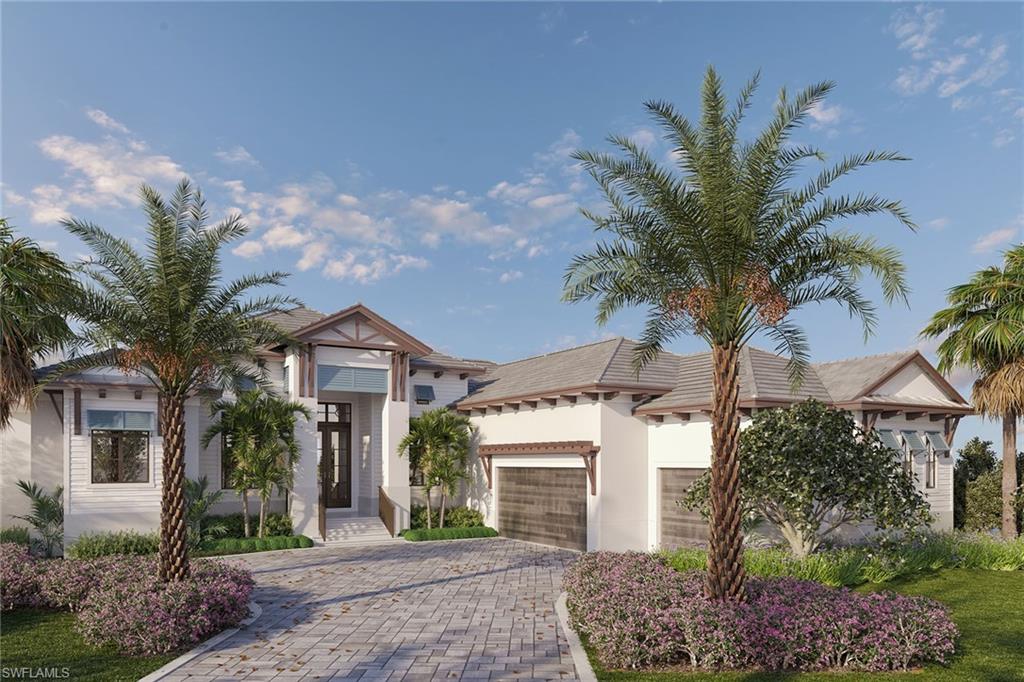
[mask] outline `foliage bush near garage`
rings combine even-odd
[[[410,542],[428,541],[495,537],[499,534],[494,528],[482,526],[474,527],[456,527],[411,529],[404,532],[403,537]]]
[[[483,515],[480,511],[463,506],[447,509],[445,516],[445,526],[453,528],[480,527],[484,525]],[[427,511],[424,505],[413,505],[411,516],[411,529],[427,528]],[[431,513],[432,525],[435,529],[439,524],[439,510],[435,509]]]
[[[854,586],[865,583],[884,583],[903,576],[946,568],[993,570],[1024,570],[1024,538],[1006,541],[986,535],[957,532],[942,533],[924,533],[904,538],[880,536],[869,545],[823,550],[800,559],[781,549],[746,549],[744,553],[745,570],[750,575],[762,577],[794,577],[833,586]],[[665,560],[678,571],[703,570],[706,565],[706,553],[703,549],[683,548],[664,553]]]
[[[256,537],[244,538],[226,538],[208,541],[204,542],[199,551],[194,554],[197,556],[215,556],[297,548],[308,548],[314,545],[314,541],[306,536],[295,536],[290,535],[260,538]]]
[[[867,595],[791,578],[750,578],[746,603],[712,600],[704,596],[701,572],[678,572],[659,557],[646,554],[597,552],[583,555],[566,570],[563,582],[572,624],[589,640],[605,668],[629,668],[686,664],[704,669],[841,670],[873,671],[904,670],[926,662],[946,662],[953,653],[958,632],[942,605],[928,599],[881,592]]]
[[[94,558],[113,555],[147,555],[156,553],[159,549],[159,536],[155,533],[140,533],[136,531],[84,533],[67,549],[68,558],[83,559]]]
[[[89,559],[36,559],[18,544],[0,543],[0,600],[6,610],[25,607],[69,610],[77,613],[77,627],[87,642],[96,646],[111,646],[124,655],[149,655],[176,651],[190,646],[246,618],[254,584],[250,572],[215,561],[194,562],[188,579],[166,583],[159,580],[156,559],[148,556],[119,555]]]

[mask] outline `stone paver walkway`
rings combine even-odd
[[[285,553],[258,554],[231,560],[251,568],[258,585],[254,597],[264,611],[255,622],[171,674],[167,679],[317,679],[406,680],[429,679],[576,679],[569,648],[554,611],[564,566],[577,555],[571,552],[500,538],[468,541],[391,544],[348,548],[321,548]]]

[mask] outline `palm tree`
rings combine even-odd
[[[454,492],[459,481],[466,477],[466,458],[469,448],[472,428],[469,419],[446,408],[440,408],[424,412],[418,417],[411,417],[409,431],[398,444],[399,455],[409,454],[411,467],[422,472],[426,499],[428,529],[432,526],[431,492],[434,487],[441,487],[439,526],[443,528],[447,497]]]
[[[148,220],[145,253],[140,253],[128,242],[89,222],[76,219],[62,221],[66,228],[85,242],[94,255],[81,266],[88,279],[75,313],[83,322],[81,342],[101,351],[60,364],[58,375],[113,363],[124,371],[143,375],[156,387],[161,399],[160,419],[163,438],[163,476],[159,576],[166,581],[180,579],[188,575],[187,524],[184,492],[185,400],[211,384],[237,388],[244,377],[266,385],[266,376],[258,367],[257,351],[262,347],[289,341],[285,333],[260,315],[283,311],[296,303],[284,295],[244,299],[254,287],[281,284],[287,273],[251,274],[226,283],[222,279],[221,248],[249,232],[237,213],[213,226],[206,226],[208,215],[200,191],[186,179],[179,184],[169,203],[153,189],[144,185],[139,192]]]
[[[67,322],[77,284],[66,264],[55,254],[42,248],[29,238],[16,238],[6,219],[0,218],[0,430],[9,425],[12,413],[17,405],[28,403],[34,397],[36,384],[33,373],[37,362],[44,355],[62,350],[75,337]]]
[[[286,400],[270,392],[257,389],[240,392],[236,401],[218,400],[211,406],[212,414],[221,414],[208,428],[201,439],[205,448],[215,436],[223,435],[233,463],[231,484],[242,498],[245,535],[250,536],[248,505],[248,492],[255,489],[260,501],[258,536],[265,536],[266,509],[274,489],[282,491],[292,488],[294,478],[294,470],[300,456],[300,448],[295,436],[297,414],[311,420],[313,412],[296,402]]]
[[[703,82],[701,120],[695,126],[667,102],[651,101],[645,107],[664,131],[675,161],[663,164],[627,137],[609,137],[619,154],[579,151],[574,155],[598,185],[609,207],[607,216],[581,210],[607,238],[571,262],[564,277],[564,299],[573,303],[598,298],[596,318],[601,325],[623,306],[646,306],[649,314],[632,363],[637,372],[657,356],[671,339],[688,332],[710,344],[713,358],[712,445],[709,548],[706,593],[717,599],[744,599],[744,579],[738,453],[738,359],[741,348],[756,334],[764,334],[790,357],[790,380],[797,387],[808,363],[808,347],[803,331],[789,318],[792,311],[811,303],[838,302],[862,322],[866,337],[876,323],[875,307],[859,288],[865,270],[880,280],[885,301],[906,300],[904,269],[898,251],[859,234],[829,230],[838,221],[861,215],[889,214],[911,229],[917,229],[900,203],[873,195],[828,196],[826,192],[839,177],[876,162],[903,160],[897,153],[873,151],[844,158],[800,186],[792,186],[802,161],[825,158],[816,147],[791,143],[792,135],[833,88],[831,81],[810,86],[792,98],[782,90],[769,125],[750,142],[738,141],[738,128],[759,80],[757,75],[745,86],[731,111],[716,71],[709,67]]]
[[[1017,494],[1016,447],[1017,420],[1024,414],[1024,243],[1010,249],[1005,255],[1003,267],[993,266],[975,273],[967,283],[953,287],[947,293],[948,307],[936,312],[921,334],[927,338],[944,337],[937,350],[940,371],[947,372],[956,367],[966,368],[979,374],[972,388],[972,403],[987,418],[1002,420],[1003,451],[1002,482],[1002,535],[1009,539],[1017,536],[1014,501]]]
[[[63,545],[64,527],[63,486],[57,486],[53,493],[48,493],[33,482],[19,480],[16,486],[29,498],[31,505],[31,513],[23,516],[14,516],[13,518],[26,521],[36,530],[40,537],[40,543],[45,556],[52,557],[54,553],[54,548]]]

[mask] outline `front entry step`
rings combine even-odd
[[[378,517],[340,516],[328,516],[326,522],[326,537],[325,544],[329,546],[404,541],[399,538],[392,538],[383,523]]]

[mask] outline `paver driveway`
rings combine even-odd
[[[264,611],[255,622],[175,672],[168,679],[205,678],[238,679],[573,679],[575,672],[567,643],[553,611],[564,567],[576,554],[504,538],[449,542],[403,543],[347,548],[321,548],[232,559],[252,569],[258,585],[254,597]]]

